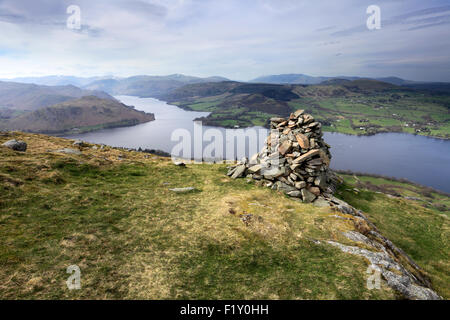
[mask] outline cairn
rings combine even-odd
[[[242,177],[251,178],[260,181],[259,183],[267,187],[284,192],[291,197],[300,199],[304,202],[312,202],[319,198],[330,198],[334,192],[339,179],[329,168],[331,156],[329,150],[330,146],[324,142],[320,123],[316,121],[311,115],[305,114],[303,110],[296,110],[288,119],[282,118],[271,118],[270,133],[265,142],[263,149],[249,159],[245,158],[233,166],[229,168],[228,175],[234,179]]]

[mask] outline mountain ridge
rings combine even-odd
[[[369,77],[347,76],[312,76],[304,74],[280,74],[276,75],[269,75],[258,77],[249,81],[250,82],[255,82],[279,84],[321,84],[322,82],[334,79],[343,79],[352,81],[355,80],[367,79],[381,81],[396,85],[403,85],[415,83],[420,83],[416,81],[406,80],[396,77]]]

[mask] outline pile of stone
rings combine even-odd
[[[310,114],[305,114],[303,110],[296,110],[288,119],[282,118],[272,118],[269,135],[262,150],[249,159],[245,158],[230,168],[227,174],[233,178],[245,177],[257,180],[265,186],[281,191],[294,198],[298,198],[306,202],[312,202],[318,199],[329,198],[334,192],[339,179],[329,168],[331,156],[329,150],[330,146],[324,142],[320,124]]]

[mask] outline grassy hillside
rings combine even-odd
[[[123,299],[393,299],[400,297],[383,282],[380,290],[368,290],[366,284],[368,263],[362,258],[347,254],[332,246],[316,240],[332,240],[351,245],[359,245],[341,235],[343,231],[356,230],[354,217],[294,201],[280,193],[249,183],[244,179],[232,180],[225,176],[226,164],[188,164],[186,168],[175,166],[170,159],[106,147],[102,149],[83,148],[81,155],[62,154],[53,151],[72,145],[70,140],[34,134],[14,133],[0,133],[0,143],[13,138],[25,140],[30,148],[23,154],[0,146],[0,298]],[[448,284],[448,237],[439,237],[435,234],[448,232],[448,214],[420,207],[415,201],[394,200],[382,194],[365,190],[361,199],[364,208],[376,219],[377,227],[393,235],[393,242],[400,245],[408,241],[404,249],[425,267],[439,294],[450,298]],[[69,291],[66,286],[66,268],[74,263],[81,268],[81,290]],[[424,233],[419,237],[420,227],[402,229],[403,237],[394,238],[399,227],[385,222],[393,216],[408,221],[408,225],[421,224]],[[169,188],[194,186],[197,190],[189,193],[173,193]],[[345,189],[352,188],[349,180],[347,186],[342,186],[342,196],[356,201],[357,197]],[[429,238],[425,226],[430,222],[433,229]],[[382,206],[386,202],[388,210]]]
[[[10,119],[0,120],[0,129],[19,130],[31,132],[51,133],[74,132],[82,132],[105,128],[133,125],[154,120],[154,115],[135,110],[115,100],[103,99],[93,96],[87,96],[82,98],[68,101],[31,112],[24,113]]]
[[[174,90],[160,98],[190,110],[212,112],[207,118],[202,119],[206,124],[227,127],[239,126],[266,125],[271,116],[285,116],[296,109],[304,109],[322,122],[325,131],[332,131],[350,134],[367,135],[383,132],[403,132],[450,139],[450,95],[448,94],[402,87],[379,81],[363,79],[357,80],[331,80],[320,85],[305,86],[305,85],[246,84],[234,82],[226,82],[190,85]]]

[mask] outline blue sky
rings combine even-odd
[[[297,73],[326,76],[351,75],[376,77],[395,76],[413,80],[438,81],[450,81],[450,1],[382,0],[320,0],[130,0],[0,0],[0,78],[59,74],[80,76],[153,74],[158,75],[178,73],[201,76],[221,75],[236,80],[248,80],[266,74]],[[68,5],[78,5],[81,10],[81,30],[76,31],[66,28],[67,10]],[[366,8],[370,5],[378,5],[381,9],[381,30],[368,30]]]

